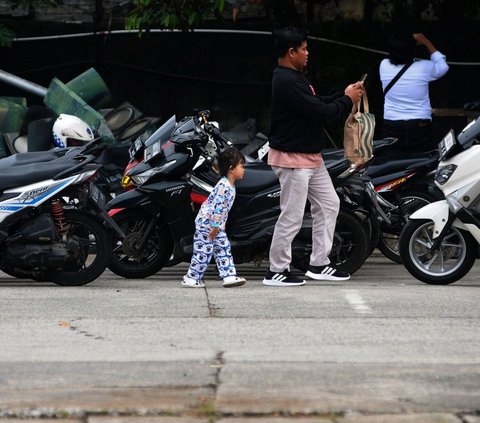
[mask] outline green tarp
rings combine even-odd
[[[107,125],[103,116],[88,104],[75,92],[68,86],[56,78],[53,78],[48,88],[47,94],[44,99],[45,105],[58,115],[62,113],[74,115],[85,121],[102,137],[104,142],[115,142],[115,138]]]

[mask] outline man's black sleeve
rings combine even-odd
[[[319,97],[313,94],[309,86],[297,81],[290,89],[286,100],[291,104],[293,110],[303,117],[313,122],[318,122],[318,120],[328,121],[340,118],[350,111],[352,107],[352,101],[349,97],[340,93],[327,97]],[[332,99],[328,102],[320,100],[323,98],[329,98]]]

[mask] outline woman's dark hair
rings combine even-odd
[[[227,176],[229,169],[235,168],[239,163],[245,163],[245,156],[239,150],[234,147],[228,147],[220,154],[218,160],[218,164],[219,174],[222,176]]]
[[[277,58],[285,56],[289,49],[292,48],[296,50],[301,46],[304,41],[307,41],[308,36],[307,32],[301,29],[294,27],[287,27],[274,32],[275,40],[274,47],[274,51]]]
[[[393,33],[390,37],[388,45],[389,47],[389,59],[391,63],[395,65],[399,65],[413,62],[415,55],[416,46],[416,42],[413,36],[412,32],[406,31]]]

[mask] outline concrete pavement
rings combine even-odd
[[[480,423],[480,395],[479,262],[465,279],[447,287],[427,286],[411,278],[402,267],[374,255],[349,282],[310,283],[304,287],[288,288],[263,287],[260,282],[265,269],[242,265],[239,272],[249,280],[246,286],[233,289],[222,289],[213,270],[207,274],[207,288],[198,290],[180,288],[179,282],[185,266],[166,269],[154,277],[144,280],[124,280],[107,271],[100,279],[85,287],[67,288],[16,280],[0,274],[0,421],[55,418],[55,422],[123,423],[136,421],[147,423],[200,422],[287,422],[431,422]]]

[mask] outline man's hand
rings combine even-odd
[[[358,102],[361,98],[364,92],[363,83],[363,81],[360,81],[353,84],[350,84],[345,90],[345,95],[349,96],[351,98],[352,102],[353,103],[354,103]]]
[[[422,33],[416,33],[412,34],[413,37],[417,43],[417,45],[422,45],[427,49],[430,54],[434,53],[437,50],[431,41]]]

